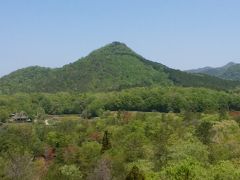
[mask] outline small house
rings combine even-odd
[[[11,117],[10,121],[15,122],[31,122],[31,120],[26,113],[22,111],[22,112],[12,114]]]

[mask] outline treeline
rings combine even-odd
[[[1,121],[5,121],[11,113],[24,111],[32,118],[38,115],[45,114],[51,114],[55,115],[66,114],[81,114],[85,117],[92,117],[101,115],[101,113],[107,110],[114,111],[122,110],[131,111],[143,111],[150,112],[154,111],[161,112],[173,112],[177,113],[182,112],[209,112],[226,111],[231,110],[236,111],[240,110],[240,97],[239,93],[217,91],[201,88],[162,87],[164,88],[157,87],[155,88],[135,88],[119,92],[97,93],[63,93],[49,94],[39,93],[29,94],[1,95],[0,98],[0,117]]]

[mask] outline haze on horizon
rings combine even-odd
[[[240,16],[240,2],[236,0],[186,0],[182,2],[175,0],[164,1],[160,0],[139,1],[135,0],[129,1],[125,0],[114,2],[109,0],[99,1],[94,0],[84,1],[74,1],[68,2],[63,0],[41,1],[22,1],[12,0],[12,1],[0,1],[0,60],[1,64],[0,69],[0,76],[7,74],[20,68],[35,65],[50,67],[58,67],[75,61],[81,57],[85,56],[91,51],[114,41],[119,41],[126,44],[135,51],[150,60],[156,61],[173,68],[185,70],[208,66],[219,67],[231,61],[238,63],[240,61],[240,38],[239,34],[240,30],[240,26],[239,22]]]

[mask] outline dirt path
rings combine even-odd
[[[45,125],[49,125],[48,119],[47,119],[43,122],[45,122]]]

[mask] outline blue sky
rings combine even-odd
[[[0,0],[0,76],[8,73],[14,70],[28,66],[35,65],[54,67],[59,67],[63,65],[74,61],[81,57],[85,56],[91,51],[113,41],[120,41],[125,43],[135,51],[147,58],[164,64],[173,68],[182,69],[188,69],[206,66],[220,66],[225,64],[230,61],[240,62],[240,0],[123,0],[119,1],[109,0],[43,0],[39,1],[35,0]]]

